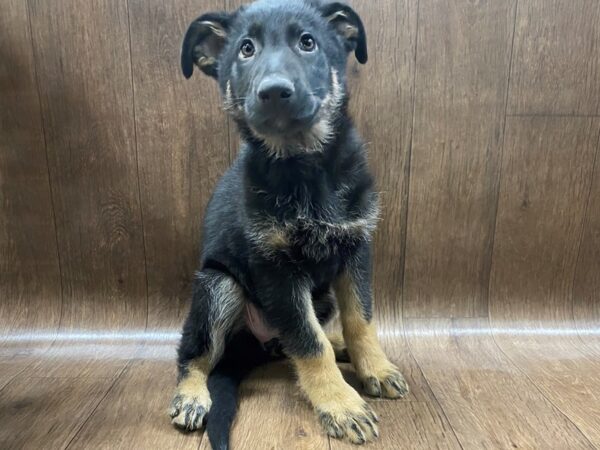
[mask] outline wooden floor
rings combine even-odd
[[[581,334],[564,328],[532,331],[491,328],[485,319],[407,319],[403,330],[382,334],[388,354],[403,371],[412,387],[409,397],[400,401],[370,400],[381,419],[380,439],[367,447],[386,449],[411,448],[524,448],[559,449],[600,448],[600,349],[589,333]],[[179,432],[170,425],[166,411],[175,379],[174,357],[176,332],[159,335],[130,334],[113,337],[107,334],[37,336],[35,342],[27,335],[6,336],[0,349],[0,449],[119,448],[210,449],[208,442],[201,433],[187,434]],[[289,366],[283,362],[261,368],[242,386],[241,403],[232,438],[233,449],[332,449],[351,448],[349,444],[328,438],[320,429],[310,408],[299,393]],[[348,380],[358,388],[349,365],[340,365]]]

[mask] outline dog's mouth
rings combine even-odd
[[[262,136],[289,136],[303,133],[311,129],[319,119],[319,112],[321,108],[322,100],[317,98],[311,97],[301,108],[284,108],[272,111],[267,114],[263,112],[255,110],[251,104],[245,103],[243,109],[246,122],[252,130]]]

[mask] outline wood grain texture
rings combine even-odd
[[[593,448],[587,439],[570,420],[538,391],[533,383],[511,363],[496,346],[487,328],[487,319],[408,319],[406,326],[411,350],[442,407],[462,447],[466,449],[495,448]]]
[[[50,3],[39,0],[29,1],[33,35],[33,44],[39,84],[60,253],[64,295],[62,317],[62,328],[107,328],[144,327],[146,320],[145,268],[137,177],[127,13],[125,2],[118,0],[104,0],[88,3],[65,0]]]
[[[430,1],[420,0],[415,93],[415,115],[412,147],[406,259],[404,312],[406,317],[467,317],[487,315],[486,288],[494,221],[507,85],[512,37],[515,2]]]
[[[519,0],[509,102],[509,112],[515,114],[600,114],[600,3],[594,0]]]
[[[132,364],[117,381],[72,442],[68,449],[129,449],[133,448],[146,449],[154,448],[159,449],[198,449],[203,433],[187,433],[178,432],[171,425],[166,412],[175,383],[176,375],[175,367],[170,360],[146,360]]]
[[[498,344],[510,359],[539,387],[540,391],[570,419],[597,446],[600,442],[600,396],[600,382],[596,375],[600,369],[597,353],[590,353],[578,337],[573,318],[573,282],[590,191],[600,128],[600,120],[594,118],[542,117],[508,119],[502,177],[490,291],[490,316]]]
[[[142,349],[142,342],[130,339],[124,340],[117,337],[111,338],[107,336],[101,339],[90,336],[84,339],[73,339],[63,335],[62,339],[58,339],[43,353],[35,352],[36,359],[27,370],[27,375],[37,377],[72,378],[78,377],[101,378],[115,377],[119,375],[131,359],[136,358]]]
[[[28,356],[20,354],[20,352],[14,352],[14,349],[5,344],[0,347],[0,391],[12,381],[16,377],[17,377],[27,369],[36,360]]]
[[[534,383],[541,393],[554,405],[579,429],[594,446],[600,445],[600,381],[597,375],[600,370],[600,363],[596,353],[583,346],[580,340],[571,336],[558,335],[551,339],[547,336],[520,334],[516,336],[504,333],[497,333],[496,340],[503,351],[516,367]]]
[[[573,308],[574,320],[583,340],[600,352],[600,226],[600,140],[596,150],[592,183],[588,197],[581,241],[579,247],[573,287]]]
[[[416,0],[387,0],[378,2],[378,8],[373,8],[366,2],[357,1],[349,2],[363,18],[367,36],[369,60],[365,66],[360,66],[352,57],[348,69],[349,86],[351,93],[350,110],[359,132],[366,141],[370,164],[376,177],[377,188],[381,193],[381,219],[376,233],[374,251],[374,282],[376,310],[381,320],[382,328],[400,318],[402,277],[404,250],[407,178],[412,117],[414,61],[414,51],[416,35]],[[388,120],[390,111],[394,111],[392,121],[389,126],[381,127],[382,123]],[[395,26],[380,26],[388,21]]]
[[[31,49],[31,38],[28,18],[27,3],[19,0],[3,1],[0,19],[0,298],[0,342],[3,335],[12,331],[31,331],[41,328],[56,329],[60,317],[61,297],[60,274],[47,164],[38,93],[36,85],[34,60]]]
[[[571,292],[585,212],[591,185],[593,165],[600,131],[600,120],[591,118],[545,117],[513,117],[508,119],[503,157],[503,173],[501,181],[490,287],[490,315],[495,326],[546,328],[559,327],[572,327],[572,299]]]
[[[112,379],[64,379],[19,377],[13,381],[0,392],[0,420],[3,424],[0,428],[0,448],[15,449],[65,448],[101,400],[112,384]]]
[[[217,83],[197,70],[190,80],[183,78],[179,63],[179,55],[182,38],[190,22],[204,12],[224,9],[224,1],[146,1],[130,0],[131,41],[136,110],[135,109],[148,277],[149,309],[148,323],[150,327],[180,326],[189,300],[191,278],[197,268],[200,233],[204,210],[216,182],[229,165],[228,124],[221,107]]]

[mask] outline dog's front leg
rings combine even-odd
[[[221,358],[224,349],[226,337],[241,316],[244,300],[243,290],[231,276],[216,270],[206,269],[197,274],[195,278],[191,308],[186,320],[178,352],[179,381],[169,411],[173,424],[181,428],[191,431],[201,428],[212,404],[207,384],[208,376],[212,368]]]
[[[378,339],[375,326],[372,320],[372,296],[370,282],[370,249],[366,244],[347,264],[341,275],[335,280],[334,287],[339,307],[344,339],[347,346],[347,351],[366,392],[370,395],[379,397],[396,398],[402,397],[408,393],[408,386],[404,378],[396,366],[389,361],[382,349]]]
[[[324,428],[329,435],[338,438],[346,437],[353,443],[360,444],[373,440],[378,436],[377,425],[377,417],[370,407],[350,385],[346,383],[335,361],[334,349],[318,321],[313,308],[310,284],[299,279],[279,274],[270,278],[269,286],[261,290],[265,315],[268,322],[279,330],[284,351],[294,364],[300,386],[313,406]]]

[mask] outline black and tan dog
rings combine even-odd
[[[346,64],[348,53],[353,52],[360,63],[367,62],[366,35],[360,18],[348,5],[310,0],[283,1],[261,0],[231,13],[208,13],[192,22],[183,41],[181,64],[185,77],[191,77],[194,65],[218,80],[225,107],[239,127],[243,144],[239,157],[219,182],[206,211],[200,272],[195,277],[191,310],[185,323],[178,357],[179,381],[170,412],[174,424],[190,431],[202,426],[206,417],[208,434],[215,450],[228,447],[228,433],[235,413],[237,386],[247,371],[270,358],[263,343],[276,343],[294,365],[300,385],[329,435],[361,444],[377,438],[377,418],[371,408],[343,378],[335,362],[335,352],[344,346],[368,395],[397,398],[407,394],[407,384],[397,368],[384,356],[372,322],[371,263],[371,235],[378,217],[377,198],[361,141],[347,113]],[[343,340],[330,341],[322,329],[338,306],[343,329]]]

